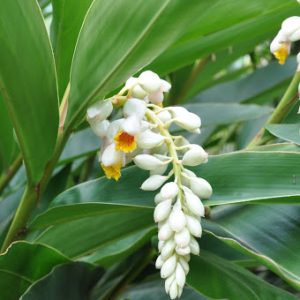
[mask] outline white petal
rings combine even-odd
[[[178,296],[178,289],[177,282],[175,281],[173,281],[172,285],[171,283],[169,294],[171,300],[172,298],[172,300],[177,298]]]
[[[158,237],[160,241],[165,241],[167,240],[172,236],[173,232],[168,223],[164,223],[166,224],[162,225],[158,232]]]
[[[190,187],[193,192],[198,196],[201,198],[206,199],[210,198],[212,194],[212,188],[211,186],[205,179],[197,177],[193,177],[191,178],[190,179]]]
[[[162,197],[166,199],[172,199],[177,196],[178,192],[179,192],[178,185],[174,182],[168,182],[170,183],[166,183],[162,188],[160,192]]]
[[[161,257],[162,255],[163,260],[167,260],[173,253],[174,249],[175,249],[176,245],[174,241],[170,239],[170,240],[167,241],[162,248],[161,253]]]
[[[186,216],[187,226],[188,229],[193,236],[197,237],[201,237],[202,233],[202,229],[200,221],[196,218],[191,216]]]
[[[160,193],[159,193],[155,195],[154,202],[157,204],[163,201],[168,200],[163,198],[162,197]]]
[[[95,119],[99,121],[105,120],[108,116],[112,113],[113,107],[112,103],[110,99],[106,100],[98,101],[87,109],[87,118],[90,123],[91,118],[92,119]]]
[[[169,92],[170,88],[171,90],[171,85],[168,81],[161,79],[161,88],[160,88],[162,92]]]
[[[164,141],[164,137],[161,135],[157,133],[155,133],[148,129],[143,132],[140,133],[137,138],[137,143],[140,148],[145,149],[151,149],[158,146]]]
[[[166,164],[164,165],[160,166],[162,167],[157,167],[156,169],[152,170],[150,170],[150,175],[163,175],[166,171],[168,167],[168,165]]]
[[[125,104],[123,108],[123,113],[125,117],[131,116],[134,115],[141,119],[144,117],[146,110],[146,105],[145,101],[134,98],[130,98]]]
[[[161,80],[158,75],[151,71],[145,71],[139,75],[139,83],[143,89],[149,93],[152,93],[159,90],[161,86]]]
[[[154,214],[154,218],[155,222],[160,222],[166,219],[169,215],[171,211],[171,200],[167,200],[160,203],[155,207]]]
[[[175,279],[175,274],[172,275],[166,279],[165,284],[165,289],[166,293],[169,293],[170,289],[170,288],[172,284]]]
[[[104,149],[101,159],[102,162],[104,166],[111,166],[117,164],[122,164],[123,158],[122,152],[118,151],[115,150],[115,144],[113,143]]]
[[[188,229],[185,228],[181,231],[176,233],[174,237],[176,243],[178,247],[183,248],[188,246],[190,241],[191,236],[190,235],[190,231],[189,233]]]
[[[160,273],[162,278],[166,278],[173,274],[174,273],[176,266],[176,257],[177,256],[173,255],[165,261],[161,268],[161,272]]]
[[[300,29],[300,17],[294,16],[286,19],[282,22],[281,29],[284,34],[289,37],[296,31],[299,29]]]
[[[172,117],[169,111],[167,110],[163,110],[157,114],[157,117],[164,123],[165,123],[171,120]]]
[[[184,188],[185,198],[187,206],[190,211],[191,212],[197,216],[199,216],[204,217],[205,213],[205,210],[203,205],[200,199],[190,190],[185,187]]]
[[[136,165],[142,169],[149,170],[153,170],[156,168],[163,166],[164,164],[161,160],[151,155],[147,154],[141,154],[139,155],[138,155],[133,159]]]
[[[123,124],[124,119],[120,119],[116,120],[110,123],[110,124],[107,131],[107,137],[111,140],[113,140],[116,134],[120,131],[121,127],[122,122]]]
[[[94,133],[98,136],[102,138],[104,138],[107,134],[107,133],[109,126],[110,122],[107,120],[102,120],[104,121],[99,121],[93,122],[95,121],[90,121],[90,125]]]
[[[199,255],[200,253],[200,248],[198,242],[193,238],[191,238],[189,246],[191,250],[191,253],[195,255]]]
[[[152,93],[148,95],[148,98],[150,102],[157,105],[162,103],[164,99],[163,91],[162,93],[159,89],[158,91]]]
[[[187,166],[196,166],[202,163],[206,163],[208,159],[208,155],[202,147],[198,145],[190,145],[190,149],[184,154],[182,159],[182,163]]]
[[[188,275],[189,270],[189,266],[186,260],[182,257],[179,258],[179,263],[180,263],[186,275],[187,273]]]
[[[135,115],[132,115],[126,118],[125,118],[121,125],[122,129],[128,134],[133,136],[139,133],[141,129],[141,122],[139,118]]]
[[[159,269],[161,268],[164,262],[164,260],[163,260],[161,255],[159,255],[156,260],[155,265],[156,268]]]
[[[149,94],[139,85],[137,85],[133,87],[132,92],[132,96],[136,98],[143,99]]]
[[[134,87],[138,82],[138,78],[132,77],[131,77],[126,81],[125,86],[126,89],[130,89]]]
[[[176,281],[179,287],[180,286],[182,288],[184,287],[186,279],[185,273],[181,265],[181,264],[178,263],[176,267]]]
[[[185,215],[182,211],[182,210],[177,208],[173,208],[168,221],[170,226],[173,231],[178,232],[182,230],[185,227],[186,223],[186,219]]]
[[[189,246],[185,246],[187,247],[176,247],[176,253],[182,256],[188,255],[191,251]]]
[[[167,176],[155,175],[153,175],[151,176],[142,183],[141,189],[147,191],[153,191],[159,188],[168,178]]]

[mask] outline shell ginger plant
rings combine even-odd
[[[116,95],[111,98],[94,104],[87,111],[87,119],[93,131],[102,141],[102,145],[99,155],[99,162],[108,179],[118,180],[121,175],[121,168],[133,161],[135,165],[144,170],[150,171],[150,176],[141,184],[141,189],[145,191],[154,191],[161,189],[156,195],[154,201],[156,205],[154,212],[154,220],[158,225],[158,245],[159,255],[156,261],[156,266],[160,271],[161,277],[165,279],[165,289],[172,299],[179,298],[182,293],[189,270],[190,254],[199,255],[200,251],[196,238],[200,238],[202,233],[201,219],[205,214],[205,209],[200,199],[208,199],[212,193],[212,189],[209,183],[204,179],[196,176],[188,167],[193,167],[207,162],[208,156],[202,147],[195,144],[191,144],[181,135],[174,136],[170,131],[170,126],[174,124],[180,128],[189,132],[199,134],[201,122],[198,116],[182,107],[178,106],[163,107],[164,93],[169,91],[171,85],[156,74],[150,71],[145,71],[137,78],[132,77],[128,79],[123,89]],[[107,119],[114,114],[114,119]]]

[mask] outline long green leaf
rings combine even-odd
[[[257,206],[244,206],[230,207],[226,210],[216,211],[212,215],[212,221],[205,221],[205,230],[235,248],[251,256],[280,276],[293,286],[300,290],[300,271],[299,267],[300,261],[300,246],[299,242],[300,228],[300,205],[265,205]]]
[[[40,10],[35,0],[19,1],[10,1],[6,0],[1,2],[0,21],[0,89],[15,129],[17,135],[20,148],[23,154],[28,176],[32,181],[37,182],[40,178],[44,168],[53,151],[55,145],[58,125],[58,110],[55,68],[53,56],[48,36]]]
[[[205,3],[194,0],[189,1],[189,5],[179,0],[154,0],[150,1],[116,0],[112,6],[110,0],[95,0],[91,6],[85,20],[78,39],[71,70],[71,89],[69,103],[68,121],[81,119],[88,104],[95,100],[100,99],[123,83],[128,78],[143,67],[148,64],[184,33],[190,24],[194,22]]]
[[[286,141],[292,142],[298,145],[300,145],[300,124],[271,124],[266,126],[266,128],[270,133],[279,138]]]

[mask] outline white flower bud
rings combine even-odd
[[[171,200],[167,200],[160,203],[155,207],[154,214],[154,219],[156,223],[164,220],[169,216],[171,209]]]
[[[155,175],[153,175],[151,176],[142,183],[141,189],[147,191],[153,191],[159,188],[168,178],[167,176]]]
[[[169,294],[171,300],[172,298],[172,300],[177,298],[178,296],[178,289],[177,282],[175,281],[173,281],[172,285],[171,283]]]
[[[147,154],[142,154],[138,155],[133,159],[135,163],[139,168],[147,170],[153,170],[164,165],[164,163],[159,159],[154,156]]]
[[[168,166],[166,163],[165,165],[161,165],[163,166],[157,168],[153,170],[150,170],[150,175],[163,175],[166,171],[168,167]]]
[[[146,92],[151,93],[155,92],[159,90],[161,86],[161,80],[159,76],[153,72],[151,71],[145,71],[141,73],[139,77],[139,83],[140,85]]]
[[[161,79],[161,85],[160,90],[163,92],[169,92],[170,88],[171,90],[171,85],[168,81]]]
[[[138,135],[137,142],[138,146],[143,149],[151,149],[158,146],[164,141],[164,137],[161,135],[157,133],[155,133],[148,129]]]
[[[160,241],[165,241],[169,239],[173,234],[173,232],[168,223],[164,223],[166,224],[162,225],[158,232],[158,237]]]
[[[160,192],[162,197],[166,199],[172,199],[176,197],[179,191],[178,186],[175,182],[168,182],[170,183],[166,183],[162,188]]]
[[[166,260],[173,254],[174,248],[175,250],[176,245],[174,241],[174,240],[171,239],[167,241],[162,248],[161,253],[161,257],[164,259],[162,260]]]
[[[191,216],[186,216],[187,226],[188,229],[192,235],[197,237],[201,237],[202,233],[202,229],[200,221],[196,218]]]
[[[175,234],[174,238],[176,243],[178,246],[179,247],[183,248],[188,246],[190,241],[191,236],[189,231],[187,231],[189,230],[185,228],[181,231],[176,233]]]
[[[113,143],[111,144],[105,148],[101,157],[101,160],[104,166],[110,166],[118,164],[122,164],[123,160],[123,156],[122,152],[118,151],[115,150],[115,144]]]
[[[179,287],[180,286],[182,288],[184,287],[186,279],[186,276],[184,271],[180,263],[178,263],[176,267],[175,276],[176,276],[176,281]]]
[[[107,100],[99,101],[94,104],[87,109],[87,118],[89,122],[96,121],[94,120],[101,121],[102,121],[109,117],[112,112],[113,108],[113,107],[112,103],[110,99]]]
[[[185,247],[176,247],[175,252],[176,250],[176,253],[182,256],[184,256],[190,254],[191,251],[189,246]]]
[[[188,274],[189,270],[189,265],[185,259],[183,258],[185,257],[180,257],[179,259],[179,263],[180,263],[186,275]]]
[[[164,96],[162,91],[158,90],[159,91],[154,92],[150,94],[149,94],[148,98],[150,102],[157,105],[162,103],[164,99]]]
[[[171,120],[172,117],[168,110],[163,110],[157,114],[157,117],[164,123],[165,123]]]
[[[281,29],[282,33],[286,36],[287,36],[290,41],[294,41],[296,40],[292,40],[291,37],[294,33],[300,29],[300,17],[294,16],[286,19],[282,22]]]
[[[212,194],[212,188],[211,186],[205,179],[197,177],[193,177],[191,178],[190,179],[190,187],[193,192],[198,196],[201,198],[206,199],[210,198]]]
[[[192,131],[200,128],[201,124],[201,119],[195,114],[190,112],[184,108],[182,107],[169,107],[171,108],[167,108],[172,112],[174,118],[174,122],[179,126],[189,131]]]
[[[108,120],[98,121],[93,121],[94,119],[89,120],[89,121],[91,128],[96,135],[102,138],[104,138],[107,134],[107,133],[109,126],[110,122]]]
[[[164,262],[164,260],[163,260],[161,255],[159,255],[156,260],[155,265],[155,266],[157,269],[161,269],[162,266]]]
[[[172,284],[175,279],[175,274],[172,274],[171,276],[166,279],[165,283],[165,287],[166,293],[169,293],[170,289],[170,288]]]
[[[146,110],[146,105],[145,101],[133,98],[130,98],[125,104],[123,108],[123,113],[125,117],[133,116],[134,115],[139,118],[141,119],[144,117]]]
[[[205,213],[205,210],[203,205],[200,199],[191,191],[185,187],[184,186],[184,190],[186,201],[187,206],[190,211],[197,216],[199,216],[204,217]]]
[[[199,255],[200,253],[200,248],[198,242],[193,238],[191,238],[189,246],[191,250],[191,253],[195,255]]]
[[[126,81],[125,86],[126,89],[131,89],[136,85],[138,84],[138,78],[132,77],[131,77]]]
[[[182,230],[185,227],[186,223],[186,219],[185,215],[180,208],[176,208],[174,207],[171,213],[168,221],[170,226],[173,231],[178,232]]]
[[[158,244],[158,249],[161,253],[162,248],[165,244],[165,241],[159,241]]]
[[[190,145],[190,149],[184,154],[182,159],[182,163],[187,166],[196,166],[202,163],[206,163],[208,159],[208,155],[201,146],[192,144],[194,145]]]
[[[174,273],[176,266],[176,255],[173,255],[164,262],[161,268],[161,272],[160,273],[162,278],[166,278],[173,274]]]
[[[154,200],[155,204],[158,204],[163,201],[167,200],[169,199],[166,199],[162,198],[161,194],[159,192],[157,195],[156,193]]]
[[[128,134],[133,136],[139,133],[141,129],[141,122],[139,118],[135,115],[132,115],[126,118],[125,118],[121,125],[122,129]]]
[[[143,99],[149,94],[139,85],[137,85],[133,87],[132,92],[132,96],[136,98]]]

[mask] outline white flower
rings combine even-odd
[[[97,121],[102,121],[108,118],[112,112],[113,108],[113,107],[112,103],[110,99],[107,100],[99,101],[94,104],[87,109],[87,119],[89,123]]]
[[[150,93],[157,92],[161,87],[161,80],[159,76],[155,73],[151,71],[145,71],[141,73],[138,79],[138,81],[141,86],[146,92]]]
[[[190,177],[189,181],[191,190],[198,196],[201,198],[206,199],[210,198],[212,194],[212,188],[211,186],[205,179],[197,177]]]
[[[155,175],[153,175],[148,178],[148,179],[144,181],[141,187],[142,190],[149,191],[153,191],[159,188],[168,178],[167,176]]]
[[[166,123],[170,121],[172,117],[172,116],[169,111],[164,109],[165,110],[163,110],[158,113],[157,112],[157,117],[164,123]]]
[[[153,170],[164,165],[164,162],[154,156],[147,154],[139,154],[133,159],[135,164],[142,169],[149,170]]]
[[[174,182],[168,182],[170,183],[166,183],[162,188],[160,192],[161,196],[165,199],[172,199],[177,196],[178,192],[179,192],[178,185]]]
[[[128,100],[127,100],[123,108],[123,113],[125,117],[132,116],[134,115],[135,116],[141,119],[144,117],[146,110],[146,102],[138,99],[132,98]]]
[[[138,134],[140,132],[141,128],[141,122],[139,118],[135,115],[132,115],[124,119],[121,125],[121,128],[127,133],[133,136]]]
[[[137,143],[140,148],[145,149],[151,149],[160,145],[165,139],[163,136],[157,133],[152,132],[150,129],[149,129],[142,132],[140,133],[137,138]]]
[[[106,137],[110,122],[108,120],[98,121],[92,121],[93,119],[90,120],[90,125],[94,133],[101,138],[102,138]]]
[[[105,148],[101,157],[101,162],[102,162],[104,166],[111,166],[124,163],[123,162],[124,156],[122,152],[118,151],[115,150],[115,144],[113,143],[111,144]]]
[[[117,119],[119,120],[112,121],[109,125],[107,132],[107,135],[108,139],[113,140],[116,135],[120,130],[121,128],[121,124],[123,123],[124,119]]]
[[[173,115],[173,122],[184,129],[185,129],[189,131],[196,131],[200,128],[201,124],[201,120],[198,115],[195,114],[190,112],[184,108],[182,107],[171,107],[167,109],[169,109]]]
[[[193,144],[189,146],[190,149],[185,153],[182,159],[182,163],[187,166],[196,166],[202,163],[206,163],[208,159],[208,155],[201,146]]]

